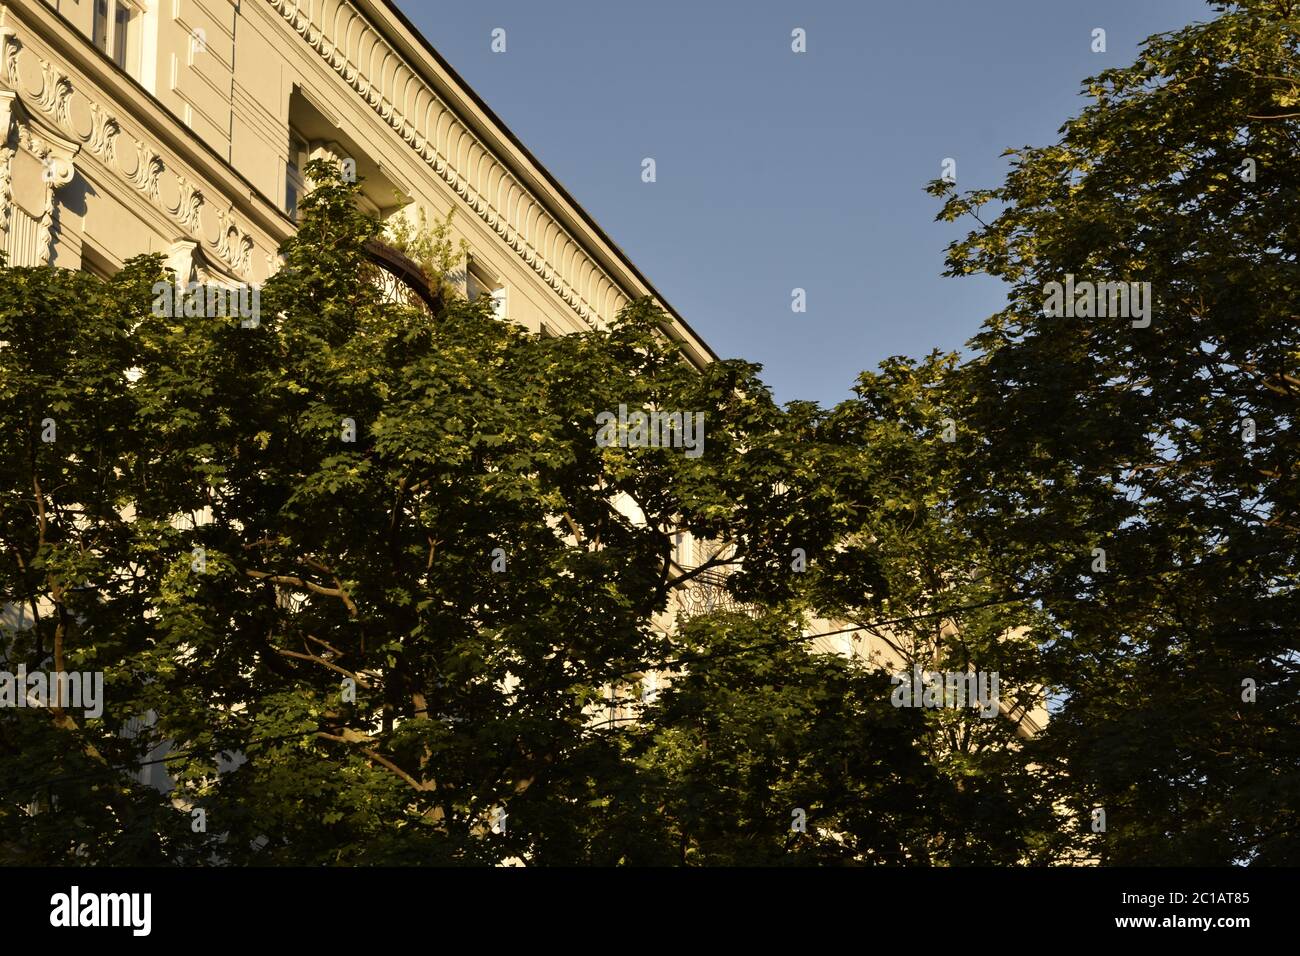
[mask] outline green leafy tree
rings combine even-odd
[[[670,844],[682,863],[705,865],[941,865],[1014,860],[1017,840],[999,819],[1004,796],[991,786],[981,793],[931,759],[927,711],[893,706],[891,678],[882,670],[840,655],[811,652],[797,621],[735,616],[692,620],[682,631],[679,659],[685,671],[654,699],[633,734],[631,753],[660,784],[652,789]]]
[[[964,809],[953,816],[965,824],[949,831],[938,860],[1006,864],[1057,860],[1071,844],[1052,801],[1043,767],[1035,763],[1026,741],[1043,719],[1042,661],[1035,633],[1043,618],[1033,601],[1022,599],[1016,581],[1006,573],[998,544],[991,547],[978,533],[981,502],[968,498],[963,481],[975,463],[968,428],[971,396],[956,373],[958,357],[936,353],[921,361],[895,357],[859,377],[854,398],[821,415],[817,430],[821,446],[815,468],[837,492],[838,543],[810,561],[802,597],[809,608],[888,648],[887,655],[871,663],[900,673],[983,674],[985,691],[997,695],[989,707],[953,706],[926,708],[919,743],[928,764],[946,780]]]
[[[149,789],[128,784],[104,768],[135,765],[142,757],[141,741],[124,736],[130,718],[147,713],[144,674],[127,665],[148,651],[153,630],[149,573],[159,567],[165,524],[128,509],[175,465],[173,451],[148,434],[129,380],[142,358],[135,331],[147,317],[156,266],[133,262],[108,282],[65,270],[6,268],[0,287],[0,409],[6,427],[0,433],[0,603],[4,604],[0,650],[3,671],[104,671],[106,707],[100,719],[86,721],[61,698],[46,707],[16,707],[27,687],[13,688],[0,716],[0,851],[7,863],[108,861],[161,864],[190,829],[187,821]]]
[[[482,304],[447,300],[437,315],[386,303],[368,276],[364,247],[381,226],[357,210],[351,186],[317,163],[298,234],[284,246],[285,266],[262,288],[260,322],[151,309],[162,273],[158,257],[139,258],[108,283],[55,270],[5,270],[0,300],[4,418],[2,600],[31,614],[8,622],[11,661],[105,673],[107,705],[102,717],[28,709],[0,711],[0,789],[7,855],[40,862],[324,863],[561,862],[591,859],[597,806],[661,803],[630,753],[631,729],[595,721],[608,687],[626,685],[671,653],[662,625],[672,592],[708,569],[681,569],[671,559],[677,530],[720,542],[755,582],[787,562],[791,540],[818,550],[830,540],[831,521],[801,502],[820,490],[802,457],[812,441],[804,422],[777,409],[751,364],[733,361],[692,369],[665,333],[662,313],[636,302],[609,329],[549,339],[493,319]],[[597,414],[623,406],[704,415],[698,450],[597,443]],[[161,746],[174,789],[167,795],[132,778],[137,763]],[[650,858],[664,842],[653,830],[625,835],[623,858]],[[59,421],[57,440],[40,443],[43,418]]]
[[[1296,579],[1300,548],[1296,429],[1300,379],[1300,193],[1296,176],[1300,127],[1300,10],[1289,0],[1212,3],[1220,17],[1147,40],[1136,63],[1086,81],[1090,102],[1050,146],[1011,151],[1012,167],[1002,186],[960,194],[936,181],[946,221],[974,217],[979,227],[948,250],[949,275],[990,274],[1009,283],[1008,303],[973,340],[979,354],[961,374],[971,399],[959,423],[972,449],[958,495],[982,505],[973,519],[1002,574],[1039,603],[1049,622],[1036,629],[1045,681],[1063,698],[1062,709],[1035,747],[1088,852],[1106,863],[1293,863],[1300,858],[1300,652]],[[1149,317],[1109,307],[1104,315],[1051,314],[1051,285],[1070,282],[1137,283],[1130,295],[1150,289]],[[1090,832],[1095,809],[1105,811],[1105,833]]]

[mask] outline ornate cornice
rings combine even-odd
[[[354,90],[379,118],[399,135],[423,163],[452,188],[474,214],[493,231],[588,325],[611,318],[628,299],[621,289],[548,210],[540,199],[509,170],[361,13],[348,0],[326,0],[305,5],[295,0],[266,0],[269,4],[339,78]]]
[[[141,132],[140,138],[128,133],[126,149],[118,148],[118,140],[126,131],[126,124],[61,67],[24,43],[12,26],[0,27],[0,88],[10,89],[35,117],[67,137],[70,144],[83,146],[102,166],[132,186],[150,204],[166,213],[186,235],[194,239],[242,278],[250,278],[255,240],[234,214],[233,206],[216,206],[209,204],[201,188],[182,172],[180,164],[171,160]]]

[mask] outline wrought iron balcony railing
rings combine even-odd
[[[756,617],[758,611],[755,606],[737,601],[730,591],[728,581],[732,571],[720,568],[714,568],[699,573],[674,592],[674,596],[681,613],[690,616],[718,611],[729,611]],[[687,566],[684,571],[692,571]]]
[[[417,263],[392,246],[376,239],[370,239],[365,246],[374,268],[374,278],[388,301],[421,309],[435,315],[441,306],[441,290],[433,289]]]

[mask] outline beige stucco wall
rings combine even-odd
[[[455,209],[454,229],[468,242],[475,263],[506,289],[507,317],[535,330],[545,323],[554,332],[574,331],[606,323],[633,296],[657,294],[604,234],[385,0],[134,0],[130,61],[123,70],[91,43],[95,0],[10,0],[0,5],[0,89],[16,93],[7,140],[16,153],[20,126],[70,143],[72,175],[54,188],[50,261],[77,268],[84,245],[110,268],[140,251],[175,252],[178,243],[195,243],[210,267],[235,281],[260,282],[276,267],[275,250],[294,225],[285,214],[290,122],[309,117],[315,139],[339,144],[341,154],[355,158],[368,195],[386,215],[406,204],[438,218]],[[712,360],[707,346],[679,319],[674,334],[697,364]],[[8,190],[7,162],[0,156],[1,188]]]

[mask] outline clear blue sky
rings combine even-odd
[[[810,399],[829,404],[845,399],[858,373],[891,355],[960,348],[1002,301],[1002,287],[988,278],[941,278],[944,247],[966,229],[933,221],[939,203],[921,190],[947,156],[956,159],[959,188],[994,185],[1002,179],[1005,147],[1052,142],[1061,123],[1084,105],[1079,81],[1107,67],[1129,64],[1143,37],[1214,16],[1204,0],[709,0],[551,0],[479,0],[458,4],[397,0],[408,17],[720,355],[759,362],[779,401]],[[789,300],[794,287],[807,289],[807,313],[793,314]],[[807,30],[807,53],[791,53],[791,29]],[[656,159],[657,183],[641,182],[642,158]],[[507,52],[491,52],[491,31],[506,29]],[[1107,53],[1090,51],[1095,27],[1106,29]]]

